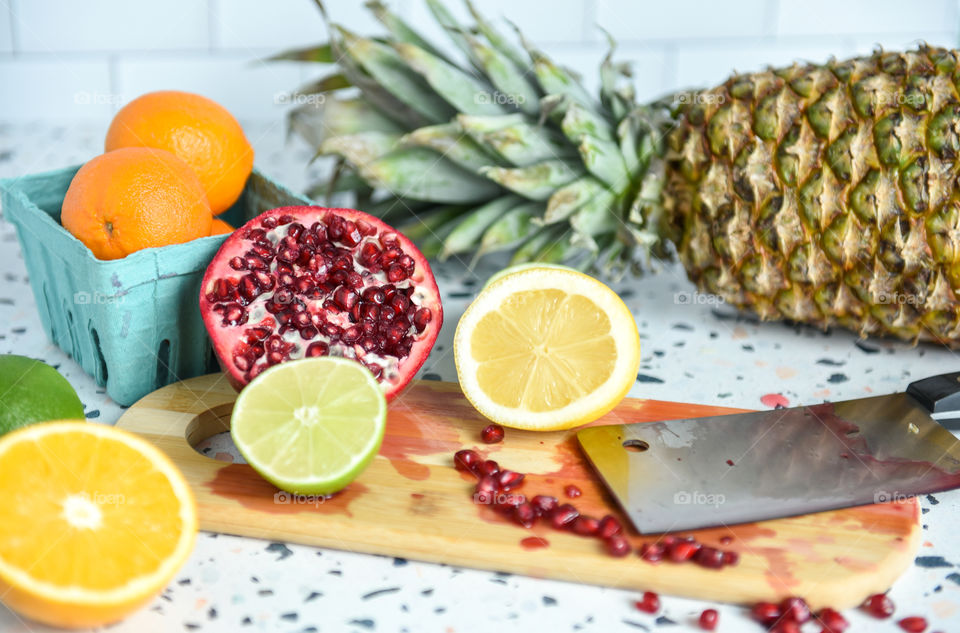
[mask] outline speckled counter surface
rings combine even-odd
[[[478,571],[390,558],[205,533],[201,533],[192,557],[159,599],[112,630],[137,633],[155,631],[442,631],[697,631],[696,618],[708,606],[720,609],[719,631],[761,631],[739,608],[665,597],[659,615],[651,616],[633,609],[633,592]],[[679,269],[670,267],[653,276],[625,281],[614,286],[635,313],[643,344],[642,368],[631,396],[758,409],[780,402],[794,406],[899,391],[914,379],[960,368],[960,356],[947,350],[927,345],[918,347],[886,341],[861,341],[846,331],[823,332],[776,323],[760,324],[696,294]],[[930,631],[960,631],[960,548],[955,535],[960,513],[960,490],[921,498],[925,536],[916,562],[891,589],[898,616],[923,615],[931,622]],[[75,363],[47,340],[42,330],[12,226],[0,221],[0,353],[18,353],[42,359],[58,368],[77,389],[91,420],[112,425],[122,412]],[[101,151],[105,123],[54,128],[42,125],[0,125],[0,177],[16,176],[80,163]],[[458,317],[484,277],[470,272],[457,262],[436,267],[447,321],[425,371],[426,377],[456,380],[450,342]],[[309,149],[286,141],[279,125],[246,125],[262,171],[296,189],[309,182]],[[846,613],[854,631],[901,631],[892,620],[882,623],[855,612]],[[41,631],[45,628],[22,621],[0,605],[0,632]]]

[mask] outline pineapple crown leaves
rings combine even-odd
[[[515,26],[520,48],[483,17],[469,0],[463,0],[475,24],[465,28],[439,0],[425,0],[431,13],[453,44],[461,60],[430,42],[378,0],[366,5],[387,31],[382,37],[364,37],[329,22],[330,41],[319,46],[282,53],[270,59],[308,61],[337,65],[337,71],[298,90],[297,94],[323,95],[290,112],[289,128],[316,148],[317,154],[337,157],[332,177],[309,191],[314,196],[352,189],[365,207],[419,236],[426,255],[445,257],[513,250],[513,261],[563,262],[612,274],[643,267],[643,254],[667,255],[659,193],[662,179],[663,136],[673,121],[663,104],[637,105],[630,81],[630,66],[613,61],[614,41],[600,67],[600,98],[591,97],[576,76],[530,44]]]

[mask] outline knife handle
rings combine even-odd
[[[960,372],[954,372],[926,378],[910,383],[907,388],[906,393],[915,399],[931,413],[937,414],[951,412],[960,413]]]

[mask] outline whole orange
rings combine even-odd
[[[211,228],[210,236],[232,233],[235,229],[232,225],[219,218],[214,218]]]
[[[123,147],[152,147],[170,151],[193,168],[205,189],[214,216],[227,210],[238,198],[253,167],[253,150],[237,120],[221,105],[203,96],[181,91],[158,91],[145,94],[125,105],[115,116],[108,130],[105,145],[106,152]]]
[[[118,259],[141,249],[185,242],[210,235],[212,223],[212,214],[200,181],[187,164],[169,152],[150,148],[125,148],[105,153],[87,162],[75,175],[66,193],[61,212],[61,222],[66,229],[89,248],[97,258],[105,260]]]

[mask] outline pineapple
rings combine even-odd
[[[426,40],[378,1],[367,4],[387,29],[387,36],[369,39],[332,24],[330,44],[276,56],[338,64],[338,70],[301,91],[324,97],[291,112],[291,127],[324,154],[338,157],[334,177],[309,192],[316,197],[342,190],[355,191],[363,208],[380,215],[418,241],[426,254],[442,258],[510,250],[513,263],[532,261],[574,264],[607,276],[645,269],[653,259],[679,258],[696,286],[765,319],[788,319],[821,327],[841,325],[860,333],[960,345],[960,161],[960,67],[957,52],[927,47],[903,53],[877,51],[871,56],[818,65],[800,65],[731,77],[713,89],[678,93],[649,104],[638,103],[629,84],[629,67],[608,56],[602,61],[600,95],[590,96],[573,73],[557,65],[519,35],[520,49],[466,2],[476,24],[466,28],[437,0],[426,1],[466,62],[460,62]]]

